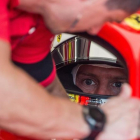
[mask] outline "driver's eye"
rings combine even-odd
[[[94,85],[95,84],[91,79],[87,79],[84,81],[86,85]]]
[[[122,82],[116,82],[112,84],[114,85],[112,86],[120,88],[122,86]]]

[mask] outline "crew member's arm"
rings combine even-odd
[[[10,49],[10,44],[5,41],[0,40],[0,104],[1,102],[0,109],[0,126],[3,128],[20,135],[25,136],[30,136],[36,138],[44,139],[55,138],[82,138],[88,135],[90,132],[88,125],[85,122],[82,115],[82,107],[77,104],[71,102],[65,98],[61,99],[55,96],[51,95],[36,82],[29,76],[23,71],[17,67],[11,62],[10,57],[11,56]]]
[[[25,136],[30,136],[34,138],[45,139],[54,138],[75,138],[73,137],[82,138],[86,136],[90,133],[89,127],[84,120],[82,113],[82,107],[77,104],[75,104],[64,98],[62,99],[57,97],[50,94],[40,85],[26,73],[22,70],[15,66],[11,60],[11,47],[9,41],[9,36],[8,31],[9,27],[8,18],[9,15],[7,7],[9,0],[5,0],[0,2],[0,59],[0,128],[2,128],[20,135]]]
[[[42,15],[47,26],[53,33],[60,33],[68,31],[71,27],[77,17],[81,11],[83,12],[91,2],[84,1],[78,0],[42,0],[39,1],[35,0],[29,0],[31,1],[25,0],[18,0],[19,2],[18,8],[26,11],[36,13]]]
[[[138,0],[129,0],[129,2],[125,0],[124,1],[108,0],[99,0],[101,1],[95,0],[90,1],[86,0],[39,0],[41,1],[33,0],[29,0],[31,1],[25,0],[19,0],[20,2],[19,8],[20,8],[27,11],[37,13],[42,15],[47,26],[53,33],[70,32],[77,32],[86,31],[92,34],[97,34],[97,33],[101,28],[105,22],[110,21],[121,21],[126,17],[138,10],[140,6],[140,1]]]
[[[54,80],[50,85],[45,88],[49,93],[56,96],[68,98],[66,91],[65,92],[64,88],[61,83],[57,76],[56,76]]]

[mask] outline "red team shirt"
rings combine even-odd
[[[0,38],[5,40],[11,43],[12,56],[12,60],[21,64],[33,64],[38,63],[47,57],[47,56],[50,52],[50,46],[53,39],[53,34],[46,28],[42,19],[39,15],[33,14],[28,13],[17,9],[16,6],[18,6],[18,0],[1,0],[0,5]],[[49,84],[54,80],[55,74],[55,68],[54,65],[51,71],[48,66],[49,71],[49,76],[47,76],[46,78],[44,74],[44,80],[42,77],[39,81],[43,86],[47,86]],[[47,71],[47,67],[46,69],[46,73]]]
[[[50,51],[50,46],[54,36],[50,31],[46,28],[42,19],[39,15],[33,14],[28,13],[17,9],[16,6],[18,6],[18,0],[1,0],[0,5],[0,39],[10,42],[11,46],[12,55],[11,58],[16,65],[19,66],[25,70],[38,81],[41,85],[46,86],[48,85],[54,80],[56,71],[55,68],[54,64],[51,58]],[[13,140],[17,139],[19,138],[15,136],[3,131],[0,131],[0,139],[9,140]],[[42,75],[39,78],[38,75]],[[34,73],[31,72],[33,71]]]

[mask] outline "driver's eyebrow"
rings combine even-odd
[[[127,76],[122,76],[124,77],[120,76],[122,77],[118,76],[114,76],[116,77],[111,76],[108,78],[116,80],[128,80]],[[86,73],[82,72],[78,74],[82,75],[89,76],[96,78],[97,76],[96,75],[91,73]]]
[[[113,77],[113,79],[118,80],[128,80],[128,78],[127,77],[123,77],[115,76],[117,77]]]
[[[85,73],[83,72],[78,74],[88,76],[94,77],[98,77],[94,74],[90,73]]]

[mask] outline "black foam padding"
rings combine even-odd
[[[31,76],[36,80],[39,82],[41,82],[45,80],[51,73],[53,69],[53,64],[51,54],[49,53],[44,59],[39,62],[31,64],[26,64],[13,61],[14,64],[24,70]]]
[[[74,66],[75,65],[70,65],[66,67],[64,67],[62,68],[57,70],[57,74],[61,82],[65,89],[70,90],[72,90],[82,92],[82,90],[78,88],[78,87],[74,85],[73,80],[72,74],[71,73],[72,69]]]

